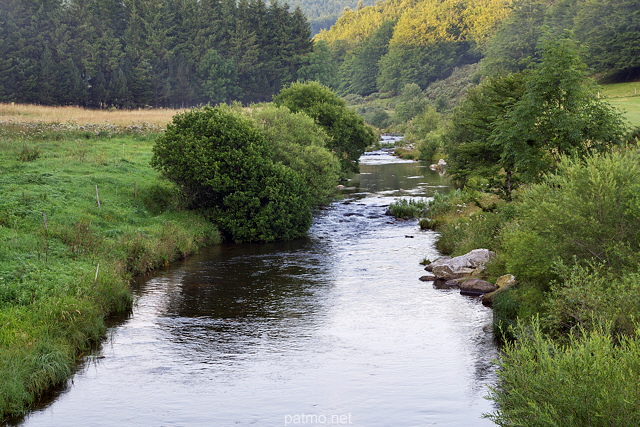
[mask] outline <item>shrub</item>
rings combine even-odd
[[[514,340],[513,330],[517,323],[517,318],[519,313],[520,303],[518,299],[518,295],[517,290],[510,288],[499,293],[493,298],[492,303],[493,325],[494,333],[497,339],[503,342]]]
[[[454,212],[464,205],[470,203],[472,200],[469,193],[457,189],[447,193],[442,193],[436,192],[433,198],[429,203],[429,212],[431,216],[437,216],[446,214],[452,212]]]
[[[370,124],[380,129],[383,129],[391,126],[392,122],[391,116],[389,114],[384,108],[380,107],[372,107],[367,109],[361,113],[365,121]]]
[[[250,116],[264,133],[269,146],[269,157],[275,163],[279,162],[300,174],[308,190],[311,205],[318,206],[329,202],[333,199],[340,176],[340,164],[338,159],[327,147],[329,137],[323,129],[315,123],[313,119],[301,112],[293,114],[287,107],[277,107],[271,104],[256,106],[250,110]]]
[[[223,234],[236,241],[270,241],[282,238],[288,239],[303,236],[311,225],[311,213],[308,194],[300,174],[281,164],[271,161],[265,136],[249,119],[225,107],[206,108],[194,110],[176,116],[163,135],[158,138],[153,150],[152,166],[180,187],[187,196],[191,207],[205,210],[216,223]]]
[[[437,153],[442,154],[443,148],[443,135],[445,123],[441,115],[432,107],[426,109],[407,123],[406,130],[406,139],[417,144],[420,159],[427,161],[433,161]]]
[[[523,192],[521,200],[517,204],[517,220],[503,231],[505,260],[509,272],[523,280],[547,290],[551,281],[559,278],[553,263],[560,261],[567,265],[594,261],[602,265],[603,269],[621,274],[626,271],[635,271],[640,259],[640,230],[637,225],[640,221],[640,153],[628,151],[601,155],[593,155],[584,161],[566,158],[561,161],[557,173],[547,176],[544,182]]]
[[[518,326],[517,331],[518,341],[507,343],[503,349],[498,371],[499,383],[491,392],[490,397],[497,405],[498,409],[494,413],[485,415],[500,426],[524,425],[529,426],[549,426],[553,425],[572,426],[627,426],[640,424],[640,390],[636,381],[640,372],[640,342],[637,337],[622,338],[618,340],[603,326],[590,332],[580,331],[569,339],[569,343],[565,345],[552,341],[544,336],[539,325],[535,321],[531,327]]]
[[[31,147],[24,145],[17,155],[17,159],[22,162],[29,162],[37,160],[41,154],[40,150],[36,147]]]
[[[311,117],[326,131],[330,138],[327,146],[340,160],[343,172],[357,172],[359,158],[367,147],[376,142],[377,138],[372,129],[364,123],[363,119],[354,112],[346,107],[346,103],[327,87],[315,82],[308,82],[304,83],[294,83],[282,90],[274,99],[274,103],[278,106],[285,106],[293,112],[303,112]]]
[[[180,191],[172,184],[166,181],[159,182],[155,182],[151,185],[145,188],[141,188],[139,191],[139,196],[145,207],[148,211],[155,215],[157,215],[165,211],[171,207],[176,208],[180,208]]]
[[[424,199],[398,199],[391,203],[389,207],[391,213],[394,217],[402,219],[409,219],[424,216],[426,213],[428,202]]]
[[[592,331],[597,329],[599,325],[609,322],[613,333],[631,335],[635,332],[635,322],[640,319],[640,307],[636,300],[640,287],[640,275],[636,273],[629,273],[617,278],[602,271],[599,265],[583,265],[575,264],[568,266],[561,264],[557,267],[561,280],[552,286],[545,305],[545,314],[541,323],[554,337],[558,338],[577,329]]]

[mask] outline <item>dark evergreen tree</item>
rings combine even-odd
[[[313,51],[306,57],[306,62],[302,64],[297,73],[298,79],[304,81],[317,81],[326,86],[333,88],[338,87],[338,81],[336,69],[337,65],[334,60],[329,47],[325,41],[320,41],[315,44]]]
[[[539,59],[536,47],[545,30],[545,16],[549,6],[549,0],[519,0],[514,5],[513,11],[507,20],[502,25],[487,47],[486,56],[482,64],[483,74],[487,75],[503,73],[518,72],[531,67]]]
[[[238,4],[233,0],[168,0],[161,2],[150,0],[2,0],[0,7],[0,100],[53,104],[75,103],[92,107],[135,107],[147,105],[184,107],[213,102],[239,100],[246,102],[267,101],[284,86],[298,78],[298,71],[309,62],[307,58],[313,49],[308,22],[299,8],[290,12],[288,5],[275,2],[268,5],[262,0],[241,0]]]
[[[618,0],[614,2],[602,0],[589,0],[580,5],[575,21],[575,33],[577,38],[586,48],[586,62],[597,71],[616,75],[621,80],[629,80],[640,76],[640,0]]]

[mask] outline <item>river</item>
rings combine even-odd
[[[136,304],[130,317],[114,325],[97,353],[86,358],[65,388],[53,400],[28,415],[21,424],[25,426],[251,426],[320,425],[385,426],[476,426],[493,424],[480,416],[494,409],[486,398],[487,386],[496,382],[492,361],[498,355],[490,329],[491,312],[475,298],[465,297],[455,291],[434,289],[431,283],[417,280],[424,272],[420,260],[437,258],[434,231],[419,231],[415,221],[397,221],[384,214],[390,202],[401,196],[432,196],[435,191],[447,191],[447,181],[420,163],[400,160],[380,151],[363,156],[361,170],[344,189],[344,198],[317,214],[307,239],[273,244],[225,245],[214,247],[143,280],[135,287]]]

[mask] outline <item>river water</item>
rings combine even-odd
[[[431,283],[417,280],[424,272],[420,260],[437,258],[434,232],[419,230],[415,221],[397,221],[384,214],[390,202],[401,196],[432,196],[435,191],[448,191],[444,179],[420,163],[399,160],[380,151],[362,157],[361,171],[344,190],[344,198],[318,214],[307,239],[273,244],[225,245],[214,247],[143,280],[135,290],[137,302],[130,317],[111,328],[107,339],[97,354],[87,358],[67,385],[52,402],[35,411],[22,422],[26,426],[223,426],[348,425],[359,426],[492,425],[480,415],[494,410],[485,397],[488,385],[495,383],[495,372],[491,362],[497,355],[490,330],[491,312],[475,299],[463,296],[455,291],[434,289]]]

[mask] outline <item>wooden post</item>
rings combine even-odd
[[[44,241],[45,261],[46,262],[48,262],[48,236],[47,221],[46,212],[43,212],[43,218],[44,236],[43,234]],[[38,258],[40,258],[39,252],[38,254]]]
[[[138,194],[137,189],[137,181],[134,181],[134,198],[137,198]]]
[[[98,208],[101,208],[100,198],[99,197],[98,187],[97,185],[95,186],[96,196]]]
[[[98,262],[96,269],[95,277],[94,278],[94,282],[97,282],[98,275],[99,269],[100,264]]]

